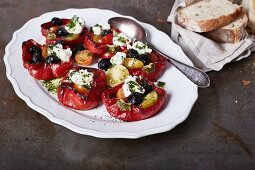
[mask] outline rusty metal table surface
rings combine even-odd
[[[75,133],[61,126],[54,124],[40,114],[28,107],[25,102],[16,95],[11,84],[6,78],[4,61],[0,61],[0,155],[0,169],[158,169],[255,169],[255,163],[255,90],[255,54],[253,53],[250,57],[241,61],[226,65],[221,71],[208,73],[212,82],[211,87],[204,89],[199,89],[199,97],[186,121],[169,132],[150,136],[135,140],[119,139],[100,139]],[[166,23],[166,19],[173,4],[172,0],[107,0],[89,0],[77,1],[63,0],[59,1],[53,0],[22,1],[18,0],[0,0],[0,7],[0,56],[4,57],[4,48],[11,39],[13,32],[21,27],[25,22],[46,12],[71,8],[84,8],[93,7],[112,10],[125,15],[130,15],[141,21],[151,24],[170,35],[170,24]],[[243,86],[242,79],[251,81],[249,85]]]

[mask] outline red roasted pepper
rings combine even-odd
[[[159,112],[166,100],[167,95],[164,89],[157,87],[151,82],[148,81],[151,86],[153,86],[153,90],[156,91],[159,97],[155,103],[151,106],[146,108],[142,108],[131,104],[131,105],[130,109],[124,110],[119,107],[117,103],[121,100],[117,98],[116,99],[116,94],[120,88],[122,88],[123,83],[105,91],[102,95],[102,99],[103,103],[106,107],[107,111],[111,114],[110,115],[121,120],[130,122],[133,121],[137,121],[141,120],[146,119],[153,116],[154,115]]]
[[[154,64],[153,68],[154,69],[150,71],[152,72],[147,72],[140,68],[135,68],[131,69],[131,68],[128,69],[130,74],[134,76],[142,76],[147,79],[155,81],[156,80],[162,75],[165,70],[167,65],[167,61],[165,57],[161,56],[161,55],[154,51],[151,51],[153,52],[149,54],[149,58],[150,62]]]
[[[109,33],[102,37],[97,40],[97,42],[93,41],[95,35],[93,33],[89,33],[85,36],[84,43],[84,44],[87,48],[89,50],[95,55],[100,58],[101,58],[101,54],[102,56],[105,52],[106,54],[107,48],[106,50],[107,45],[112,45],[113,33]]]
[[[102,99],[101,97],[103,92],[106,88],[106,76],[104,72],[98,69],[93,68],[81,67],[77,67],[73,70],[87,69],[88,72],[92,72],[94,74],[93,78],[93,82],[91,88],[87,91],[84,93],[79,93],[75,88],[75,84],[72,82],[67,80],[68,78],[68,72],[63,78],[61,84],[58,90],[58,98],[61,103],[65,106],[78,110],[88,110],[93,108],[99,105]]]
[[[78,35],[70,34],[72,35],[62,36],[56,35],[56,31],[59,26],[54,25],[52,22],[48,22],[41,25],[41,31],[42,35],[46,38],[46,44],[54,44],[59,41],[61,40],[63,41],[65,45],[70,46],[68,47],[72,48],[79,44],[82,44],[86,34],[87,34],[87,29],[88,28],[84,27],[82,32]],[[70,19],[60,19],[61,21],[61,26],[63,26],[67,25],[70,21]],[[54,36],[51,36],[53,32]]]
[[[23,66],[29,71],[30,75],[39,80],[50,80],[50,79],[62,77],[65,73],[73,67],[73,62],[71,58],[69,62],[61,62],[57,64],[46,64],[44,58],[42,62],[34,63],[30,62],[32,61],[32,56],[33,56],[29,50],[32,46],[35,46],[43,50],[43,46],[35,42],[35,41],[31,39],[22,43],[22,54]]]

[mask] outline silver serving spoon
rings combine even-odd
[[[145,42],[153,49],[163,56],[167,58],[167,61],[171,63],[173,65],[187,77],[192,82],[200,87],[204,88],[209,86],[210,85],[210,81],[208,75],[202,71],[198,69],[185,64],[178,61],[172,58],[160,51],[152,44],[146,40],[147,35],[144,29],[140,24],[135,21],[134,20],[122,17],[113,17],[108,20],[108,23],[112,26],[116,28],[120,31],[124,33],[130,38],[134,40],[138,40],[144,42]]]

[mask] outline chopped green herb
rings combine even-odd
[[[47,36],[48,39],[55,39],[56,37],[56,35],[52,32],[48,31]]]
[[[155,64],[153,63],[151,63],[149,64],[145,66],[144,66],[143,70],[147,73],[151,73],[155,71]]]
[[[111,45],[107,45],[107,51],[113,53],[117,53],[115,52],[119,51],[119,46]]]
[[[69,77],[71,77],[77,72],[73,70],[69,72]]]
[[[164,82],[158,81],[157,84],[158,87],[162,87],[163,88],[164,87],[166,83]]]
[[[117,103],[117,107],[122,111],[131,111],[131,104],[129,103],[127,103],[122,100],[118,100]]]
[[[62,78],[56,78],[58,79],[49,80],[45,80],[41,81],[43,86],[47,89],[47,91],[53,94],[57,94],[59,86],[60,86]]]
[[[67,25],[67,27],[71,28],[70,29],[75,27],[76,24],[79,18],[79,16],[78,18],[75,14]]]

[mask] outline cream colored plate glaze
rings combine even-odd
[[[198,96],[198,87],[192,83],[175,68],[169,65],[165,73],[160,79],[160,81],[165,81],[166,85],[165,89],[168,94],[168,100],[161,112],[153,117],[142,121],[132,122],[122,122],[110,117],[103,105],[88,111],[76,111],[62,106],[57,100],[56,96],[50,94],[43,88],[39,82],[29,75],[28,71],[22,66],[22,52],[21,48],[22,42],[31,38],[40,43],[44,43],[44,39],[40,32],[40,25],[51,20],[52,17],[67,18],[71,18],[74,14],[84,18],[88,27],[100,22],[106,24],[109,18],[119,16],[123,16],[110,10],[92,9],[70,9],[59,11],[46,13],[39,17],[30,20],[21,28],[14,33],[11,42],[6,46],[4,60],[6,67],[6,73],[8,78],[12,84],[17,95],[26,102],[28,106],[45,116],[51,121],[55,123],[63,126],[77,133],[103,138],[137,138],[153,134],[169,131],[182,122],[187,118]],[[176,59],[188,64],[192,65],[191,61],[186,57],[181,48],[172,41],[169,36],[148,24],[139,22],[148,31],[150,41],[160,50]],[[129,18],[134,19],[128,16],[124,16]]]

